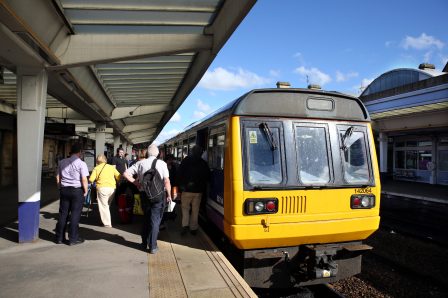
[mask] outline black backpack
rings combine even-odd
[[[149,200],[153,200],[161,194],[164,190],[164,182],[160,174],[155,167],[156,165],[157,159],[154,159],[154,160],[150,169],[150,170],[146,171],[143,176],[142,183],[143,188]]]

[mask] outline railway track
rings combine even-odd
[[[272,289],[259,289],[253,288],[254,292],[261,298],[268,298],[272,297],[279,298],[340,298],[345,297],[336,291],[331,285],[327,284],[320,284],[306,287],[301,287],[284,290]],[[219,236],[220,232],[212,226],[205,224],[204,219],[200,217],[200,224],[202,228],[207,234],[209,237],[225,256],[230,260],[231,259],[230,252],[226,249],[227,242],[222,240],[223,238]],[[236,264],[232,264],[237,268]]]
[[[398,232],[402,234],[411,236],[426,241],[431,241],[446,247],[448,247],[448,237],[445,236],[448,229],[448,221],[445,220],[448,216],[448,205],[413,199],[395,196],[383,196],[382,203],[380,212],[381,220],[380,224],[382,229]]]
[[[280,298],[343,298],[344,296],[340,293],[335,290],[331,285],[325,284],[321,284],[317,285],[311,286],[291,289],[286,290],[262,289],[253,289],[259,298],[269,298],[273,297]]]

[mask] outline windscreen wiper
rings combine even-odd
[[[347,144],[348,144],[353,132],[355,128],[352,126],[350,126],[345,132],[343,136],[342,137],[342,144],[341,149],[345,151],[347,150]]]
[[[267,123],[266,122],[262,122],[260,125],[260,127],[263,131],[266,136],[267,139],[271,147],[272,152],[273,151],[277,149],[278,149],[278,147],[273,136],[273,134],[270,129]]]

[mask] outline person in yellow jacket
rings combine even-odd
[[[89,181],[92,183],[96,181],[97,197],[99,211],[102,223],[106,227],[112,227],[111,220],[110,209],[110,205],[114,197],[116,186],[116,182],[120,180],[120,174],[115,167],[115,166],[107,164],[107,160],[104,154],[99,154],[96,161],[97,165],[93,170],[90,176]]]

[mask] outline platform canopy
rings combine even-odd
[[[199,81],[219,51],[253,6],[256,0],[40,0],[0,0],[0,111],[14,114],[16,103],[16,72],[21,68],[26,74],[46,69],[48,73],[47,122],[75,123],[79,132],[84,131],[87,135],[97,123],[107,123],[107,142],[112,141],[114,135],[120,135],[124,141],[133,144],[152,142]]]

